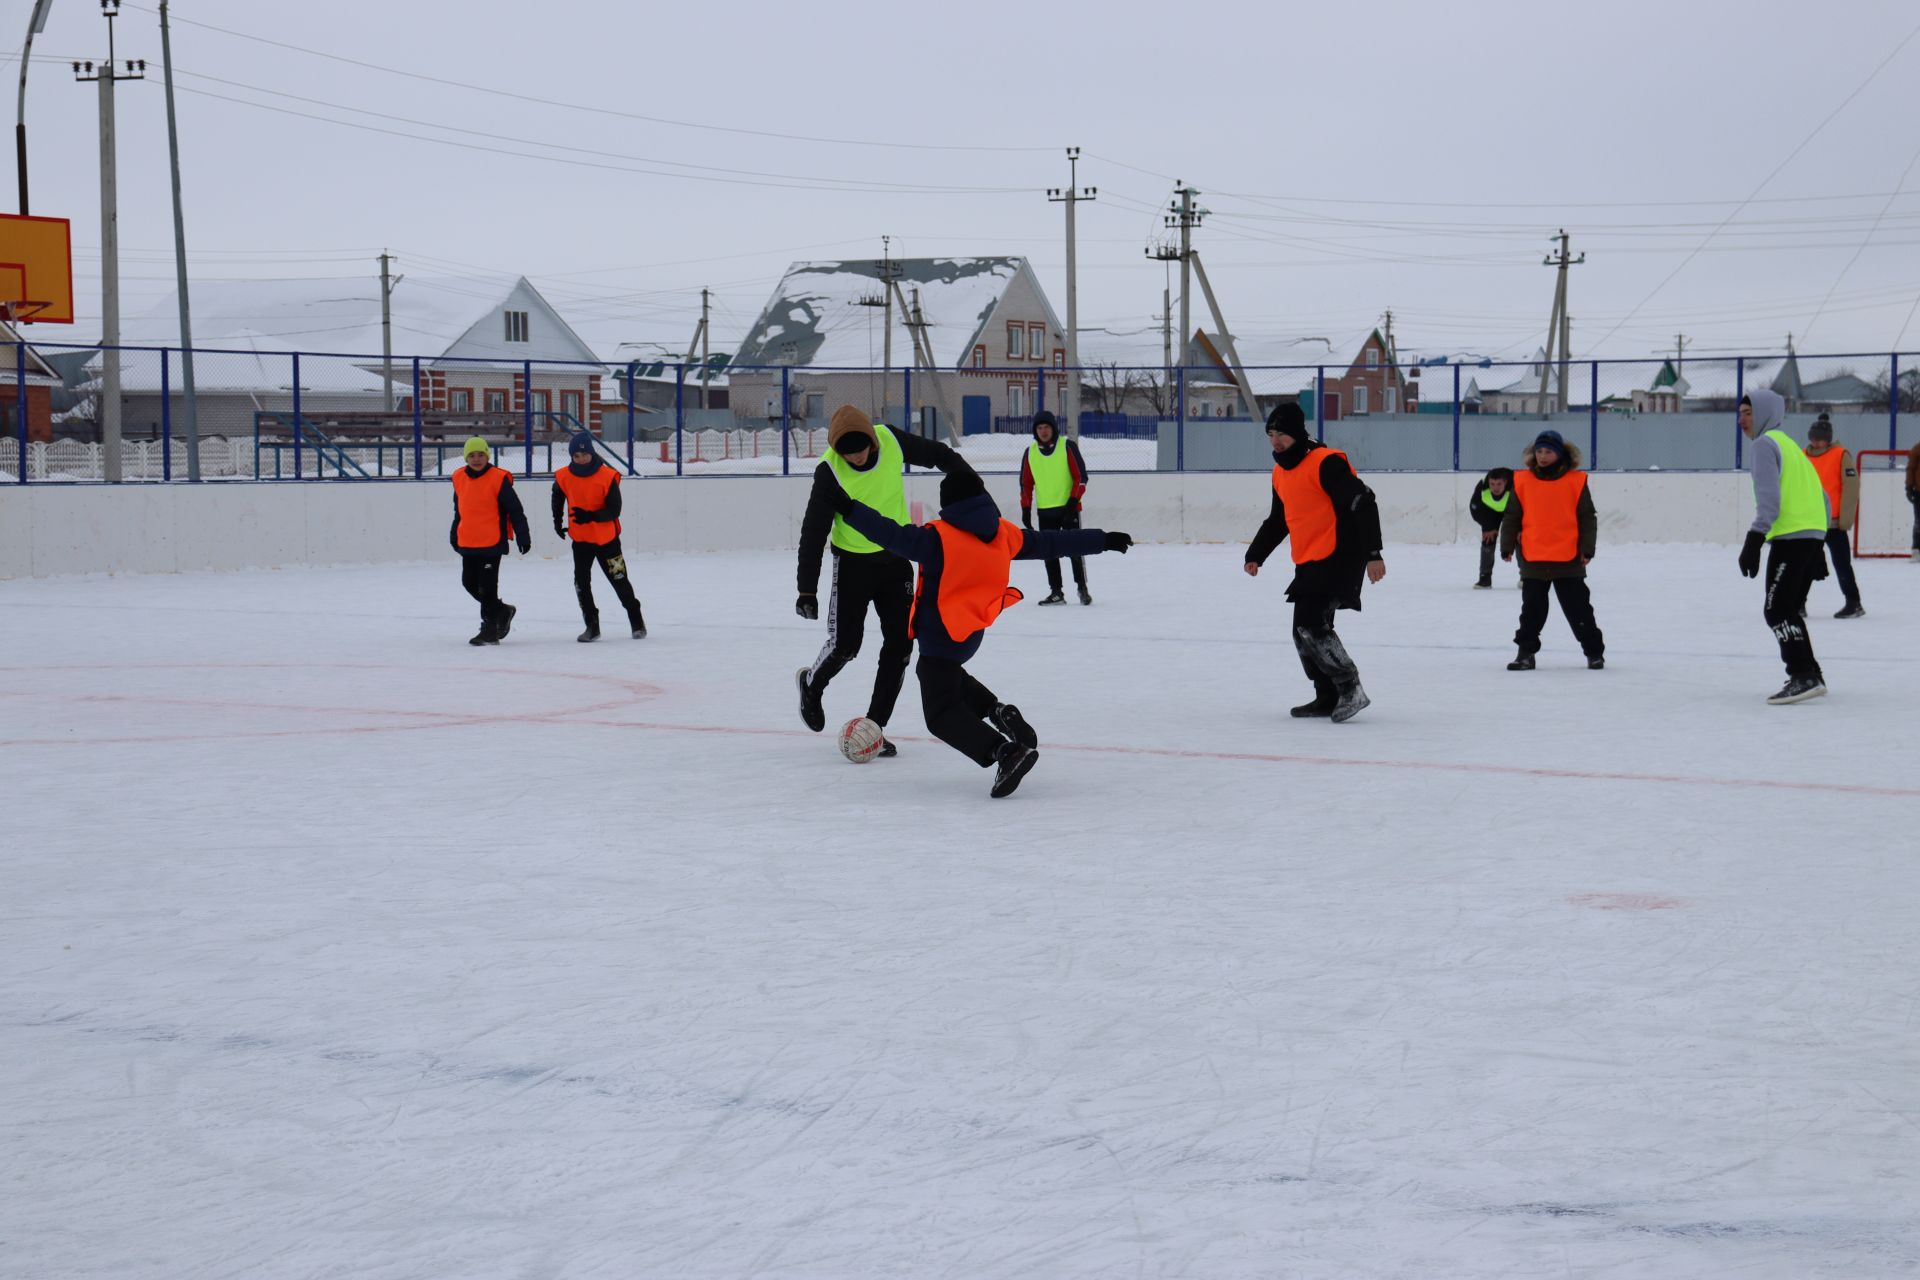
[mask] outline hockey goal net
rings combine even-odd
[[[1856,455],[1860,478],[1860,496],[1853,532],[1855,558],[1907,558],[1915,548],[1915,513],[1905,494],[1905,475],[1909,454],[1907,450],[1873,449],[1859,451]]]

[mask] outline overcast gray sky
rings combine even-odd
[[[623,342],[685,343],[703,284],[717,291],[716,346],[738,340],[791,260],[878,255],[885,234],[904,255],[1025,254],[1064,314],[1063,211],[1043,191],[1067,183],[1066,145],[1083,147],[1080,182],[1100,188],[1079,227],[1083,353],[1157,363],[1163,266],[1143,257],[1178,178],[1197,186],[1210,215],[1195,240],[1248,358],[1351,348],[1388,307],[1407,353],[1525,356],[1542,342],[1552,291],[1548,235],[1564,225],[1588,260],[1571,273],[1575,355],[1635,357],[1670,348],[1677,331],[1705,351],[1840,350],[1920,349],[1920,88],[1920,5],[1889,0],[1542,3],[1155,6],[1034,4],[987,10],[842,2],[672,10],[617,1],[181,0],[172,7],[189,240],[196,277],[370,277],[382,246],[413,276],[528,274],[606,358]],[[105,53],[105,25],[93,0],[56,0],[28,82],[34,213],[73,218],[81,323],[40,337],[98,333],[97,98],[66,64]],[[171,290],[171,243],[156,3],[124,6],[117,49],[149,60],[149,82],[120,87],[119,138],[124,312],[137,315]],[[0,39],[14,76],[30,3],[3,0]]]

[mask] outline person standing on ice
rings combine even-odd
[[[1514,476],[1514,500],[1503,515],[1501,527],[1501,559],[1511,562],[1518,551],[1522,605],[1515,638],[1519,655],[1508,664],[1507,670],[1534,670],[1547,615],[1549,594],[1555,595],[1591,670],[1604,668],[1604,639],[1595,619],[1585,573],[1597,546],[1597,516],[1577,446],[1569,445],[1557,430],[1542,431],[1529,450],[1527,466]]]
[[[556,472],[549,500],[556,534],[564,541],[571,538],[575,590],[586,628],[576,639],[584,644],[600,638],[599,615],[591,587],[592,567],[597,560],[627,615],[633,639],[646,638],[646,629],[639,601],[630,582],[620,541],[621,494],[618,473],[597,456],[592,435],[584,430],[571,436],[569,465]]]
[[[1080,526],[1081,500],[1087,487],[1088,473],[1075,441],[1060,438],[1057,418],[1048,410],[1036,412],[1031,423],[1034,442],[1023,455],[1020,480],[1022,527],[1032,531],[1034,507],[1038,505],[1040,530],[1071,530]],[[1043,606],[1064,604],[1062,569],[1057,557],[1045,561],[1050,593],[1037,603]],[[1082,605],[1091,605],[1083,557],[1071,557],[1072,571]]]
[[[1037,735],[1015,706],[1007,705],[963,668],[983,642],[985,631],[1005,609],[1024,597],[1009,585],[1012,560],[1125,552],[1133,545],[1129,534],[1091,529],[1025,531],[1004,520],[977,474],[963,463],[940,482],[940,517],[924,527],[910,526],[842,494],[837,501],[838,514],[857,531],[891,553],[921,565],[910,625],[921,654],[916,667],[928,730],[981,767],[997,768],[990,795],[997,799],[1012,793],[1037,761]]]
[[[1513,472],[1510,468],[1496,467],[1489,470],[1476,487],[1469,503],[1469,513],[1480,530],[1480,549],[1479,572],[1474,588],[1490,590],[1501,521],[1510,503]]]
[[[1834,575],[1843,592],[1843,606],[1833,617],[1847,619],[1866,616],[1851,560],[1849,539],[1856,518],[1859,493],[1858,468],[1852,453],[1843,446],[1835,447],[1832,422],[1823,412],[1809,428],[1805,453],[1820,478],[1832,517],[1824,540]]]
[[[1757,514],[1739,556],[1740,571],[1749,578],[1761,573],[1761,545],[1768,545],[1763,616],[1776,637],[1788,682],[1767,700],[1771,705],[1793,704],[1822,696],[1827,692],[1806,624],[1805,605],[1812,583],[1826,577],[1824,547],[1831,516],[1818,474],[1796,443],[1782,430],[1786,404],[1780,395],[1768,389],[1757,389],[1740,398],[1738,427],[1753,443],[1750,464]]]
[[[801,719],[812,732],[825,727],[823,696],[830,681],[860,651],[869,604],[879,618],[883,640],[867,716],[884,730],[894,709],[912,651],[909,618],[912,605],[912,569],[905,560],[857,532],[836,512],[840,496],[848,495],[902,524],[909,519],[904,477],[907,464],[944,471],[972,470],[959,454],[945,444],[900,432],[848,404],[835,410],[828,427],[828,447],[815,470],[801,529],[798,558],[796,614],[811,621],[820,617],[817,589],[823,547],[831,543],[833,569],[826,642],[813,664],[796,672]],[[878,752],[883,757],[897,756],[896,746],[888,739]]]
[[[1272,496],[1270,511],[1249,546],[1243,566],[1248,576],[1256,576],[1269,555],[1290,536],[1295,574],[1285,596],[1294,606],[1292,635],[1302,665],[1316,692],[1312,701],[1290,709],[1294,718],[1325,717],[1342,724],[1370,704],[1354,663],[1334,629],[1336,609],[1360,610],[1362,581],[1377,583],[1385,576],[1379,516],[1374,494],[1356,475],[1345,454],[1310,438],[1300,404],[1285,400],[1270,413],[1265,426],[1276,464],[1271,474]]]
[[[462,586],[481,606],[481,630],[468,641],[474,646],[496,644],[507,636],[517,608],[500,600],[498,588],[501,560],[506,554],[511,534],[523,556],[531,550],[530,528],[508,471],[490,463],[490,445],[480,437],[470,437],[462,448],[466,465],[452,475],[454,515],[448,541],[462,558]]]

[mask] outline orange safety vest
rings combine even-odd
[[[1272,473],[1272,488],[1284,506],[1293,562],[1297,565],[1325,559],[1333,555],[1337,547],[1337,524],[1334,506],[1322,483],[1320,473],[1326,455],[1349,461],[1342,450],[1327,448],[1310,451],[1300,464],[1290,471],[1276,464]]]
[[[937,599],[940,617],[949,636],[958,644],[991,625],[1004,609],[1024,598],[1022,592],[1010,586],[1011,563],[1025,541],[1021,528],[1003,519],[994,540],[988,542],[938,519],[928,526],[938,534],[942,545],[943,566]],[[917,636],[916,618],[925,583],[924,569],[915,592],[914,610],[910,616],[910,635]]]
[[[1581,495],[1586,491],[1588,475],[1583,471],[1571,470],[1552,480],[1543,479],[1529,469],[1515,472],[1513,489],[1523,509],[1518,541],[1521,557],[1532,563],[1568,562],[1580,558],[1578,510]]]
[[[476,476],[469,468],[461,467],[453,476],[459,520],[457,543],[461,548],[478,549],[498,546],[505,541],[505,531],[500,510],[501,492],[511,481],[511,475],[505,469],[492,465]]]
[[[582,523],[573,520],[572,513],[575,509],[593,511],[605,505],[609,492],[618,482],[617,471],[603,463],[592,475],[583,478],[568,467],[555,472],[555,483],[561,489],[569,507],[568,528],[570,537],[577,542],[598,545],[613,541],[621,533],[618,520]]]
[[[1807,459],[1818,475],[1828,500],[1830,521],[1838,521],[1842,507],[1843,470],[1846,459],[1846,450],[1836,444],[1817,457],[1807,454]]]

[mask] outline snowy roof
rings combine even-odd
[[[0,320],[0,343],[4,343],[4,358],[0,358],[0,377],[12,385],[17,377],[18,362],[12,354],[24,336],[19,328]],[[24,347],[26,371],[26,381],[28,385],[58,384],[61,380],[28,340]]]
[[[809,365],[817,367],[876,367],[881,363],[885,308],[858,305],[864,300],[883,297],[879,260],[860,260],[792,263],[741,344],[734,367],[761,365]],[[1010,284],[1022,273],[1033,276],[1024,259],[1016,257],[905,258],[892,262],[902,294],[910,301],[916,288],[936,364],[948,368],[960,365]],[[893,315],[895,364],[911,363],[913,343],[896,304]],[[1055,331],[1060,328],[1049,304],[1046,311]],[[1033,286],[1046,304],[1036,279]]]

